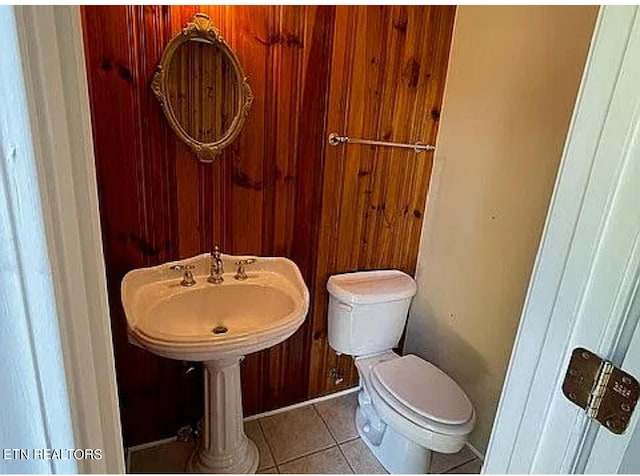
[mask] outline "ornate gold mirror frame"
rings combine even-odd
[[[236,55],[213,25],[207,15],[203,13],[197,13],[181,32],[171,39],[164,51],[151,85],[152,89],[159,101],[163,111],[171,127],[179,137],[183,141],[193,150],[201,162],[210,163],[228,146],[236,139],[241,130],[254,98],[253,94],[241,65]],[[233,66],[239,89],[237,112],[228,129],[220,139],[209,143],[199,141],[190,135],[179,122],[170,104],[168,89],[168,69],[174,54],[181,45],[195,39],[204,39],[220,49]]]

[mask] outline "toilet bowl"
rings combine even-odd
[[[452,379],[434,365],[415,355],[400,356],[391,350],[398,342],[405,324],[410,302],[416,291],[415,281],[403,272],[394,270],[351,273],[332,276],[327,285],[330,294],[329,315],[329,343],[336,352],[353,355],[360,379],[361,386],[355,418],[358,433],[384,467],[391,473],[428,473],[432,452],[455,453],[463,447],[475,424],[475,411],[466,394]]]

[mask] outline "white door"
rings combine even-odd
[[[639,409],[632,415],[629,428],[623,435],[615,435],[586,416],[584,411],[570,402],[561,392],[562,382],[572,350],[577,347],[587,348],[640,378],[640,332],[637,328],[640,311],[640,296],[636,299],[640,273],[640,12],[636,6],[601,7],[601,9],[538,256],[516,340],[483,471],[489,473],[640,472],[640,428],[637,424]]]

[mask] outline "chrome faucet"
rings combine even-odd
[[[207,280],[210,283],[217,284],[221,284],[224,280],[223,273],[224,275],[224,267],[223,262],[221,258],[221,253],[217,245],[211,253],[211,257],[210,274]]]
[[[180,284],[181,286],[188,287],[192,286],[196,284],[192,271],[195,267],[194,265],[175,264],[168,269],[175,271],[184,271],[183,279]]]

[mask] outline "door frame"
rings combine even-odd
[[[640,8],[635,6],[603,6],[600,10],[547,218],[514,346],[483,469],[484,473],[556,473],[582,471],[593,427],[582,411],[559,398],[561,384],[571,350],[577,342],[593,343],[594,351],[615,361],[617,344],[620,339],[638,283],[639,267],[633,243],[638,243],[636,226],[613,228],[610,218],[615,211],[615,196],[622,186],[631,140],[623,134],[612,143],[603,144],[604,131],[619,122],[617,129],[625,133],[636,120],[633,110],[621,115],[619,106],[626,98],[631,105],[637,102],[637,97],[624,80],[631,57],[639,52],[637,43],[632,41],[639,33]],[[629,261],[611,262],[611,286],[601,293],[595,280],[598,261],[619,242],[621,247],[631,243]],[[604,311],[597,326],[582,322],[586,306],[601,301]],[[605,148],[619,153],[602,153]]]
[[[53,281],[75,444],[77,448],[102,449],[103,459],[77,461],[80,473],[125,473],[125,466],[116,381],[100,223],[98,197],[80,12],[79,6],[14,6],[14,10],[28,106],[46,236]]]

